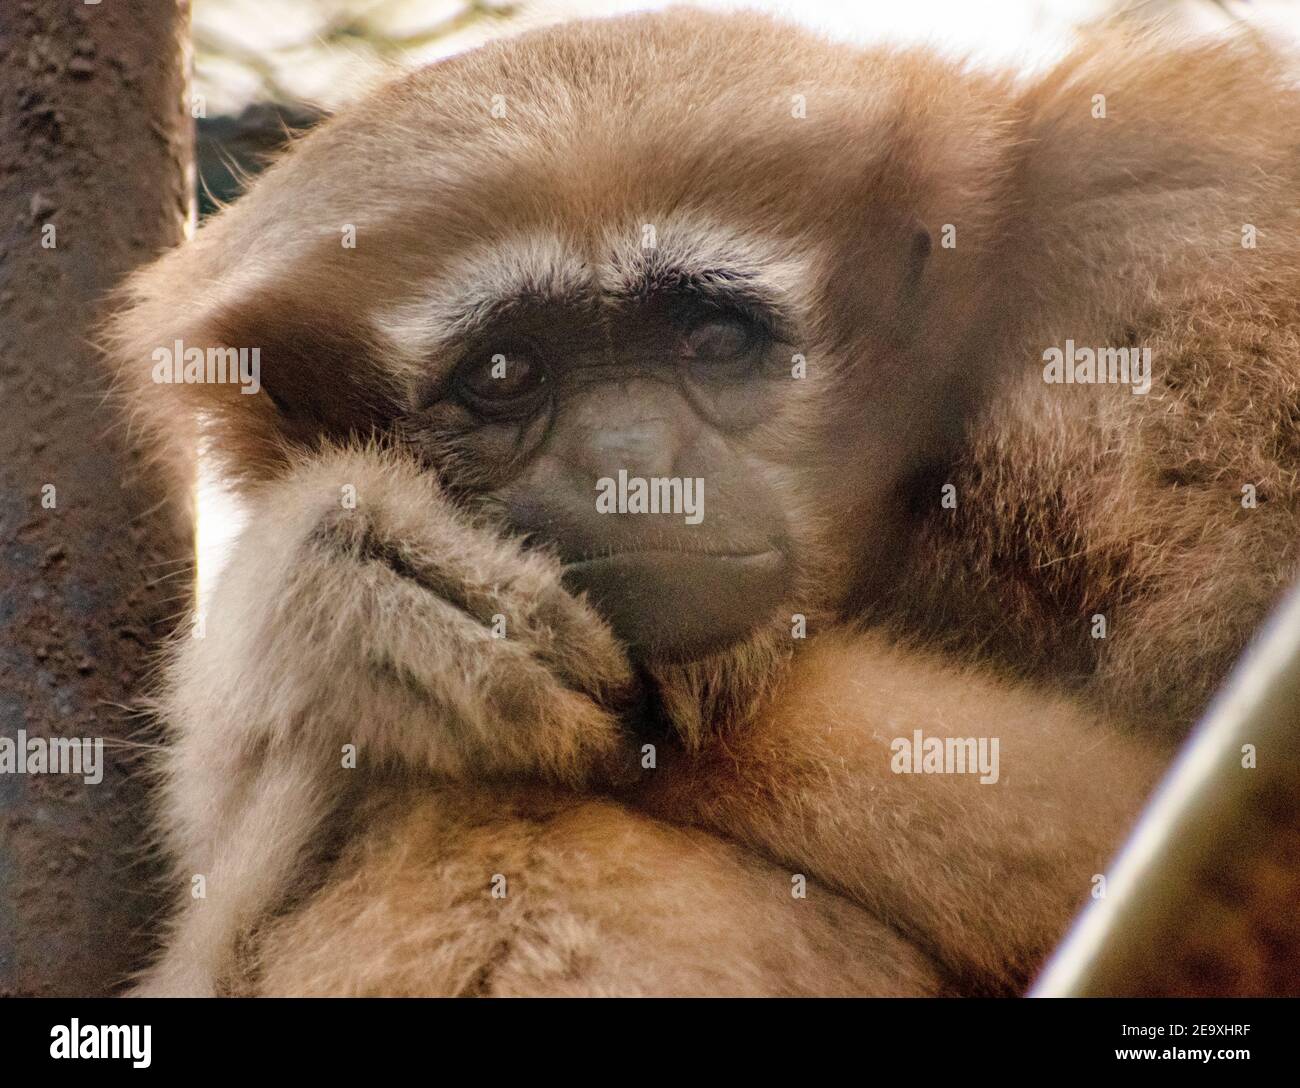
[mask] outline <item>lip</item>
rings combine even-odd
[[[636,656],[672,662],[690,661],[727,648],[771,620],[789,587],[789,558],[780,548],[768,547],[730,549],[640,548],[579,559],[564,566],[564,577],[569,587],[582,591]]]

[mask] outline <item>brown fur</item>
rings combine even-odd
[[[679,12],[558,28],[455,58],[396,82],[304,139],[243,200],[132,282],[108,337],[121,388],[164,463],[186,465],[197,432],[258,513],[212,610],[219,633],[179,655],[163,710],[176,735],[164,821],[182,876],[217,868],[208,903],[189,903],[149,989],[178,993],[247,986],[272,992],[1007,992],[1022,987],[1087,890],[1152,777],[1155,757],[1112,725],[1184,729],[1296,566],[1300,396],[1297,102],[1277,59],[1244,41],[1183,50],[1155,41],[1088,44],[1046,76],[1022,85],[913,52],[855,50],[765,20]],[[546,615],[519,650],[532,678],[511,712],[451,701],[442,685],[474,656],[445,649],[442,601],[418,590],[449,579],[444,546],[506,579],[519,558],[452,509],[389,444],[416,375],[446,361],[414,349],[392,314],[419,314],[431,283],[446,297],[463,254],[531,231],[562,239],[596,268],[647,221],[683,237],[728,238],[735,258],[781,274],[810,378],[764,440],[800,451],[798,481],[786,481],[809,556],[790,602],[815,620],[806,650],[765,631],[735,655],[657,674],[667,708],[691,749],[619,804],[518,786],[369,787],[376,823],[356,832],[318,890],[285,888],[341,791],[323,769],[352,737],[393,764],[455,778],[537,771],[582,784],[601,755],[623,670],[600,622],[580,609],[557,661]],[[221,386],[151,384],[149,353],[178,337],[188,345],[262,345],[264,382],[280,405]],[[1004,738],[1004,783],[890,773],[887,742],[912,730]],[[1040,353],[1065,341],[1153,348],[1154,388],[1043,385]],[[312,480],[322,492],[362,480],[360,513],[386,556],[415,539],[415,585],[356,561],[373,539],[351,524],[325,552]],[[348,660],[358,640],[415,671],[416,683],[380,693]],[[237,980],[232,950],[287,893],[294,907],[255,939],[250,980]],[[935,235],[955,224],[957,248],[935,249],[913,283],[918,228]],[[556,668],[585,695],[582,712],[553,714]],[[893,639],[820,631],[866,617],[889,621]],[[554,572],[537,559],[515,608],[549,591]],[[976,655],[1038,685],[1034,691],[960,664]],[[814,877],[808,901],[791,900],[775,865]],[[490,875],[507,869],[520,900],[487,900]],[[400,624],[364,609],[390,591],[403,599]],[[960,657],[958,664],[896,647],[918,637]],[[215,807],[200,791],[217,773],[225,798]],[[957,509],[939,507],[942,482],[957,485]],[[1088,637],[1093,613],[1108,616],[1108,638]],[[357,437],[381,448],[322,453]],[[1259,249],[1240,246],[1244,223],[1259,228]],[[1245,483],[1259,488],[1259,509],[1240,507]],[[358,226],[357,249],[339,246],[342,225]],[[1108,118],[1090,116],[1092,94],[1107,95]],[[791,94],[807,95],[807,118],[791,117]],[[492,94],[506,95],[507,118],[489,116]],[[593,675],[571,663],[595,646]],[[539,706],[549,731],[528,734]]]
[[[275,925],[263,940],[257,992],[268,994],[407,996],[428,995],[562,996],[938,994],[945,990],[934,968],[914,945],[847,898],[811,881],[807,899],[792,898],[790,872],[712,834],[679,829],[617,804],[539,790],[393,790],[360,815],[361,829],[323,892]],[[497,873],[506,878],[504,898],[488,893]]]

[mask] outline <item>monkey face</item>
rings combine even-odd
[[[779,312],[736,283],[702,283],[683,267],[666,281],[662,266],[635,259],[601,268],[574,257],[567,296],[495,299],[482,323],[446,351],[451,358],[425,381],[401,427],[450,492],[493,513],[506,530],[558,555],[571,588],[586,593],[635,655],[654,660],[685,661],[726,648],[772,620],[791,589],[796,550],[785,494],[791,474],[777,463],[764,425],[782,416],[786,400],[797,399]]]

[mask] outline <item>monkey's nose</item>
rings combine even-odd
[[[574,466],[597,477],[616,476],[621,469],[632,475],[648,477],[667,477],[675,475],[681,451],[687,441],[693,415],[685,403],[675,404],[681,395],[657,382],[627,381],[587,390],[578,404],[572,406],[567,433],[572,436],[565,454]]]
[[[624,422],[614,427],[604,426],[590,435],[588,448],[597,467],[604,466],[615,471],[622,469],[644,475],[670,475],[672,457],[677,443],[671,429],[664,420],[641,419]]]

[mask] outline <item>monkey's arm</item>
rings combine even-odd
[[[640,789],[640,804],[659,816],[712,829],[848,894],[929,952],[963,993],[1021,992],[1091,891],[1152,784],[1161,760],[1152,748],[1088,719],[1067,701],[1005,684],[894,646],[875,636],[845,637],[813,642],[758,719],[681,763],[671,762]],[[985,738],[998,740],[998,781],[982,785],[979,773],[895,773],[896,738],[911,751],[915,729],[925,738]]]
[[[413,464],[369,451],[343,451],[313,458],[255,497],[237,546],[221,576],[198,637],[183,642],[170,665],[158,709],[172,736],[161,766],[163,819],[180,886],[187,891],[202,876],[203,898],[186,894],[163,960],[146,976],[143,992],[211,993],[231,970],[235,942],[289,890],[293,873],[361,772],[378,767],[412,768],[459,780],[533,774],[573,785],[623,762],[624,738],[612,710],[630,680],[623,653],[597,616],[561,588],[557,566],[466,520]]]

